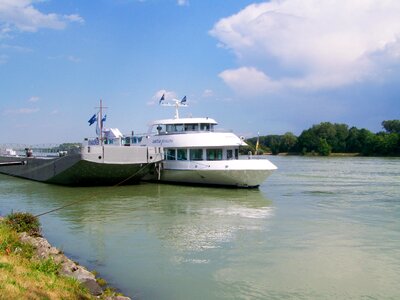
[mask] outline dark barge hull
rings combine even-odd
[[[113,163],[95,162],[82,159],[82,154],[75,154],[61,157],[49,158],[24,157],[10,156],[0,156],[0,173],[22,178],[48,183],[63,185],[76,186],[113,185],[122,184],[129,184],[136,183],[154,167],[154,163],[128,163],[121,164]]]

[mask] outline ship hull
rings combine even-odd
[[[145,179],[155,180],[163,182],[167,182],[185,184],[234,187],[245,188],[256,188],[269,177],[277,167],[267,160],[229,160],[227,161],[163,161],[160,172],[153,172],[152,177],[146,176]]]
[[[152,152],[149,155],[149,148],[140,147],[109,147],[105,148],[92,146],[84,148],[82,153],[57,157],[46,158],[40,157],[0,156],[0,173],[22,178],[48,183],[63,185],[76,186],[113,185],[122,184],[130,184],[139,182],[151,169],[154,169],[154,164],[161,160],[161,154]]]

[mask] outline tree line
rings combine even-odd
[[[246,140],[249,146],[244,148],[241,152],[246,153],[250,151],[255,154],[257,139],[259,140],[258,154],[268,153],[277,154],[281,153],[306,154],[316,154],[326,156],[332,153],[356,153],[366,156],[400,156],[400,120],[388,120],[381,123],[384,130],[377,133],[373,133],[366,129],[360,129],[343,124],[324,122],[314,125],[297,136],[290,132],[280,135],[269,135],[250,138]]]

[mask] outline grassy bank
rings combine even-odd
[[[85,290],[77,280],[58,275],[60,265],[55,263],[51,258],[43,260],[36,259],[34,254],[35,250],[31,245],[20,242],[16,230],[7,225],[5,221],[0,220],[0,299],[96,299]]]

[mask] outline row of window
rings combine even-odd
[[[199,148],[189,148],[191,149],[183,148],[165,148],[164,150],[165,160],[189,160],[193,161],[206,160],[213,160],[238,159],[239,154],[238,149],[228,149],[224,150],[220,148],[203,149]]]
[[[214,131],[214,124],[204,123],[196,124],[198,123],[194,124],[166,124],[168,125],[163,124],[157,125],[157,131],[159,134],[162,133],[183,132],[186,131]]]

